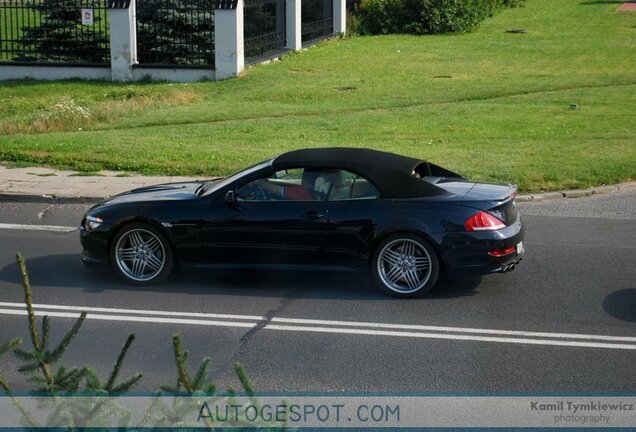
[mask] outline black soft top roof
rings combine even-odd
[[[415,172],[422,177],[429,176],[460,177],[456,174],[422,160],[381,151],[357,148],[316,148],[298,150],[282,154],[272,160],[272,167],[276,170],[288,169],[296,167],[319,168],[338,168],[345,169],[368,179],[379,189],[382,198],[413,198],[439,195],[447,193],[445,190],[414,175]]]

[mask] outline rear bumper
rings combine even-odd
[[[501,230],[494,231],[443,233],[438,239],[442,253],[442,259],[446,271],[452,275],[480,275],[510,270],[510,266],[518,264],[526,251],[514,252],[501,257],[489,256],[489,252],[515,247],[524,240],[524,227],[520,217],[515,223]]]
[[[506,273],[513,270],[522,261],[524,253],[518,254],[514,253],[507,257],[498,259],[498,262],[490,262],[475,266],[470,266],[457,268],[453,271],[457,274],[476,275],[494,273]]]

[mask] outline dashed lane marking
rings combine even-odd
[[[0,223],[0,229],[9,230],[19,230],[36,231],[59,232],[67,233],[72,232],[78,229],[77,227],[64,226],[48,225],[34,225],[20,224],[4,223]]]

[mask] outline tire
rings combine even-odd
[[[398,233],[387,237],[379,242],[375,249],[370,262],[370,271],[373,282],[383,292],[396,297],[405,298],[419,297],[431,290],[439,278],[440,266],[439,259],[433,247],[420,236],[409,233]]]
[[[153,226],[143,223],[130,223],[121,228],[116,234],[111,243],[110,256],[113,269],[118,276],[127,283],[142,286],[156,284],[166,279],[172,272],[174,261],[172,249],[164,234]]]

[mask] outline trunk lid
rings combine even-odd
[[[474,182],[463,179],[439,177],[431,180],[437,186],[444,189],[455,196],[448,197],[452,201],[457,201],[462,205],[480,210],[487,211],[499,219],[507,225],[510,225],[516,221],[518,217],[518,212],[515,204],[514,199],[517,194],[517,186],[509,184],[495,184]]]

